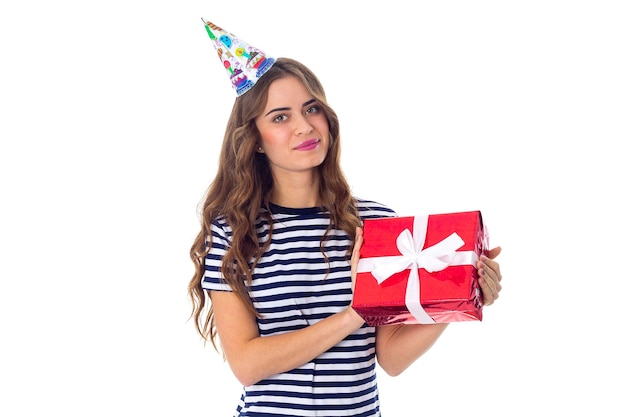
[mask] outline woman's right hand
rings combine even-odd
[[[360,249],[362,245],[363,241],[363,230],[361,227],[357,227],[355,235],[355,240],[354,247],[352,252],[351,261],[352,290],[354,294],[354,290],[356,282],[357,272],[358,263],[360,258]]]

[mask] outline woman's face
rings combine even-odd
[[[256,124],[261,136],[258,146],[268,158],[272,171],[276,174],[311,171],[322,163],[327,155],[329,144],[329,128],[327,119],[321,107],[317,102],[308,92],[303,84],[296,77],[285,77],[272,82],[269,88],[266,106],[256,119]]]

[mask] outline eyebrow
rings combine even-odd
[[[277,108],[273,109],[266,113],[264,117],[265,117],[274,112],[285,111],[292,109],[289,107],[279,107],[281,108]],[[305,107],[317,101],[316,100],[315,98],[312,99],[306,102],[301,106],[304,107]]]

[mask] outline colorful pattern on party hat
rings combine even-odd
[[[232,85],[238,96],[242,95],[249,90],[256,82],[274,63],[275,59],[268,56],[260,50],[248,44],[235,36],[212,23],[202,19],[208,34],[211,39],[219,57],[224,67],[228,72]]]

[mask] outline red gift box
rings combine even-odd
[[[403,323],[438,323],[482,320],[482,303],[475,261],[489,248],[480,210],[465,212],[364,220],[364,240],[361,250],[353,301],[353,307],[370,326]]]

